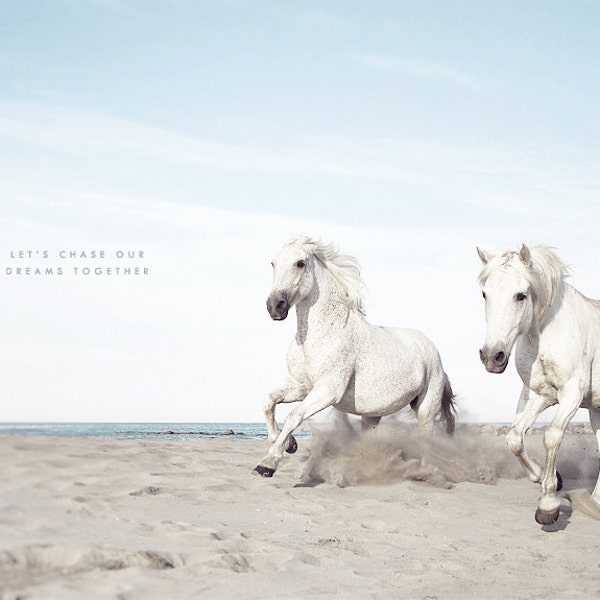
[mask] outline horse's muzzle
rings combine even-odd
[[[499,374],[504,372],[508,364],[509,356],[504,350],[497,347],[491,350],[485,347],[479,351],[480,359],[488,372]]]
[[[290,306],[289,302],[285,294],[279,293],[274,293],[269,296],[267,300],[267,309],[270,315],[273,320],[283,320],[287,317]]]

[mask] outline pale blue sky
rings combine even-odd
[[[193,420],[261,420],[262,395],[278,383],[294,323],[271,324],[263,307],[270,283],[269,258],[290,235],[303,232],[334,241],[361,261],[370,292],[369,319],[384,324],[419,326],[435,340],[469,418],[511,420],[519,384],[513,368],[502,379],[485,374],[476,357],[483,331],[483,312],[476,283],[479,265],[473,248],[544,242],[553,245],[574,268],[573,283],[588,295],[600,297],[598,226],[600,222],[600,4],[594,1],[293,2],[223,1],[44,0],[0,2],[0,196],[2,313],[11,315],[0,348],[6,368],[0,379],[10,401],[0,408],[0,419]],[[148,280],[17,279],[5,275],[12,249],[48,249],[52,255],[64,248],[144,249],[152,274]]]

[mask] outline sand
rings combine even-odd
[[[524,478],[500,436],[475,429],[459,432],[454,441],[440,440],[433,454],[437,470],[420,470],[411,459],[414,447],[412,434],[394,426],[361,437],[340,429],[299,441],[298,453],[287,458],[272,480],[251,476],[251,470],[268,448],[265,441],[226,438],[194,441],[132,441],[10,436],[0,436],[0,599],[108,599],[132,600],[206,598],[417,598],[422,599],[485,598],[587,598],[600,596],[600,522],[584,502],[596,475],[598,456],[593,435],[568,434],[559,461],[566,487],[558,523],[543,528],[533,520],[540,488]],[[539,435],[530,440],[539,457],[542,439]]]

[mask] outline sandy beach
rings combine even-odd
[[[525,478],[498,431],[473,428],[459,431],[453,440],[440,439],[435,448],[432,469],[422,470],[412,458],[414,440],[410,430],[389,426],[363,436],[341,429],[300,441],[298,453],[287,458],[272,480],[253,476],[250,471],[267,450],[268,442],[227,438],[193,441],[138,441],[9,436],[0,436],[0,600],[55,600],[113,598],[123,600],[178,598],[440,598],[587,598],[600,596],[600,522],[585,501],[597,472],[598,456],[593,435],[573,432],[566,437],[557,462],[566,484],[558,523],[542,528],[533,520],[539,489]],[[534,457],[541,455],[541,435],[528,436]]]

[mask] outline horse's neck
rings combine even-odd
[[[568,303],[566,300],[567,296],[573,298],[581,295],[571,286],[562,280],[553,300],[552,304],[545,308],[539,315],[534,323],[532,323],[530,334],[539,336],[543,335],[549,325],[559,319],[568,318]]]
[[[322,267],[318,267],[315,272],[315,284],[310,294],[296,305],[297,319],[297,329],[296,340],[303,345],[308,340],[320,341],[330,335],[333,331],[345,329],[353,315],[353,310],[349,309],[341,299],[335,283],[332,277],[326,273]]]

